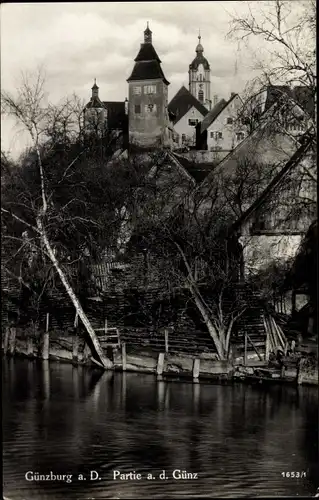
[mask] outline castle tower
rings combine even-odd
[[[199,42],[196,48],[196,57],[189,66],[189,90],[192,95],[198,99],[209,111],[211,108],[210,83],[210,66],[207,60],[203,54],[204,50],[201,41],[201,35],[199,34],[198,38]]]
[[[99,97],[99,88],[96,83],[96,78],[92,87],[92,94],[89,103],[85,106],[84,111],[84,123],[86,132],[98,133],[100,134],[105,132],[107,125],[107,110],[104,104]]]
[[[161,66],[161,62],[152,43],[152,33],[147,22],[147,27],[144,32],[144,40],[135,59],[135,64],[132,72],[127,81],[129,85],[129,142],[143,147],[158,147],[168,145],[168,127],[169,123],[168,112],[168,87],[169,83],[164,76]]]

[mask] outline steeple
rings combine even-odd
[[[96,77],[94,80],[94,85],[92,87],[92,99],[99,98],[99,88],[96,83]]]
[[[147,22],[147,27],[144,32],[144,43],[148,43],[152,44],[152,32],[149,27],[149,22]]]
[[[201,43],[201,40],[200,29],[199,32],[198,38],[199,42],[196,48],[196,52],[198,55],[203,53],[204,51],[203,47]]]
[[[189,66],[189,90],[192,95],[202,104],[208,109],[211,109],[210,88],[210,66],[207,60],[203,54],[204,50],[203,46],[201,42],[201,34],[199,30],[198,39],[198,43],[195,50],[197,55]]]
[[[144,32],[144,43],[141,43],[140,49],[135,59],[134,58],[135,64],[133,70],[130,76],[127,80],[129,82],[135,80],[143,80],[162,79],[167,86],[169,84],[164,75],[161,66],[161,61],[152,43],[152,32],[149,28],[149,24],[147,22],[147,27]]]

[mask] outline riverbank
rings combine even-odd
[[[112,358],[115,371],[123,371],[155,374],[162,379],[187,379],[197,382],[208,380],[223,383],[230,383],[234,381],[263,384],[318,385],[318,363],[312,358],[303,358],[298,370],[298,364],[288,360],[284,368],[258,360],[254,355],[249,356],[245,365],[241,357],[231,362],[217,360],[215,354],[205,353],[200,354],[195,357],[189,355],[155,351],[149,348],[137,348],[123,344],[118,348],[109,349],[108,356]],[[96,362],[91,356],[91,351],[83,339],[69,335],[61,337],[51,336],[49,344],[44,338],[40,341],[28,337],[11,339],[7,346],[3,346],[2,352],[10,356],[18,356],[30,358],[46,359],[70,363],[77,365],[97,366]],[[46,353],[42,350],[46,346]]]

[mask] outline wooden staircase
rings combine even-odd
[[[257,307],[251,309],[247,314],[242,316],[237,326],[237,335],[234,339],[233,344],[237,350],[243,357],[245,365],[248,363],[248,359],[252,354],[257,356],[259,362],[268,363],[270,354],[276,355],[279,349],[286,355],[287,354],[288,342],[286,337],[281,328],[272,315]]]
[[[107,324],[107,320],[105,320],[105,323],[103,328],[99,328],[95,329],[98,339],[101,345],[101,346],[104,350],[110,347],[113,348],[120,348],[121,344],[121,341],[119,329],[115,327],[108,327]]]

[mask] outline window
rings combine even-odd
[[[233,124],[233,118],[229,117],[227,119],[227,124]]]
[[[222,139],[223,137],[223,136],[222,132],[217,132],[211,131],[210,133],[210,137],[216,139],[214,140]]]
[[[133,95],[141,95],[141,88],[140,86],[137,86],[133,87]]]
[[[243,140],[245,136],[244,132],[239,132],[237,133],[236,134],[236,140],[239,141]]]
[[[192,126],[196,126],[198,124],[199,120],[197,119],[189,119],[188,122],[189,125]]]
[[[156,104],[151,103],[146,105],[145,106],[145,113],[156,113]]]
[[[182,134],[181,138],[182,136],[182,143],[185,143],[186,141],[186,135],[184,134]]]
[[[144,87],[144,94],[156,94],[156,85],[147,85],[145,86]]]
[[[136,104],[134,108],[135,110],[135,114],[140,114],[141,112],[141,106],[142,105],[138,104],[137,105]]]
[[[204,101],[204,94],[203,90],[199,90],[198,95],[198,100],[203,103]]]

